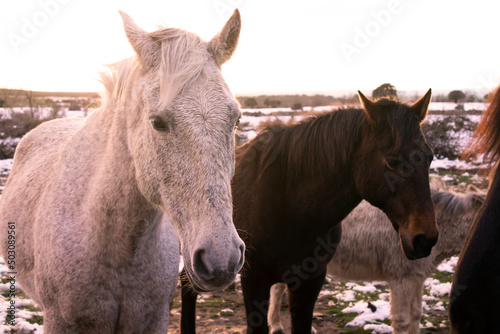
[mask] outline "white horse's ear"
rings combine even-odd
[[[219,66],[229,60],[233,54],[237,46],[241,28],[241,19],[240,14],[238,9],[235,9],[234,13],[226,23],[222,30],[215,36],[211,40],[209,43],[209,49],[213,56],[216,62]]]
[[[158,46],[150,35],[136,24],[129,15],[121,11],[119,11],[122,18],[126,35],[129,42],[137,54],[143,65],[149,67],[151,63],[154,58],[154,54],[157,50]]]

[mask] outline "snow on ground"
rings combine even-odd
[[[338,299],[336,300],[347,302],[355,301],[356,300],[354,291],[346,290],[334,296]]]
[[[12,166],[13,159],[3,159],[5,160],[0,160],[0,174],[6,174],[10,173]]]
[[[10,137],[8,137],[4,139],[0,139],[0,145],[10,146],[17,145],[21,139],[22,138],[13,138],[9,136]]]
[[[302,120],[305,117],[300,115],[294,116],[276,116],[272,115],[268,116],[260,116],[256,117],[254,116],[250,116],[243,114],[240,120],[240,124],[244,125],[248,123],[248,127],[252,128],[254,130],[258,128],[260,123],[262,122],[271,121],[278,119],[285,123],[289,122],[293,120],[298,121]]]
[[[440,121],[452,115],[434,114],[429,114],[424,121],[431,124],[437,121]],[[483,115],[465,115],[463,116],[467,118],[472,122],[477,123],[481,120],[482,116]]]
[[[431,278],[427,278],[425,282],[424,281],[424,286],[428,288],[431,296],[440,297],[444,297],[442,296],[449,295],[451,288],[451,283],[449,282],[441,283],[439,280]]]
[[[0,257],[0,274],[3,284],[0,284],[0,292],[2,295],[0,298],[0,334],[7,333],[11,333],[12,329],[16,333],[43,333],[43,326],[35,323],[30,323],[28,320],[38,316],[43,316],[42,312],[32,311],[34,306],[37,305],[31,300],[16,297],[12,299],[3,295],[5,291],[11,289],[11,285],[8,280],[10,275],[8,274],[9,270],[5,265],[4,259]],[[15,314],[14,325],[7,323],[7,311],[11,306],[11,300],[15,300]],[[18,294],[19,288],[17,281],[13,287]]]
[[[431,170],[446,169],[466,170],[477,169],[481,164],[482,160],[482,156],[472,162],[467,162],[463,160],[455,159],[457,160],[451,160],[447,158],[440,158],[442,159],[434,158],[430,167]]]
[[[444,272],[448,272],[453,273],[458,262],[458,256],[454,256],[442,262],[437,268],[438,271]]]
[[[349,327],[363,327],[364,330],[372,330],[372,333],[392,333],[392,327],[382,322],[390,320],[390,308],[389,293],[383,293],[378,287],[380,282],[365,282],[362,284],[348,282],[345,290],[335,295],[337,302],[350,302],[342,311],[344,313],[357,313],[358,315],[351,321],[345,325]],[[449,296],[451,286],[450,282],[442,282],[437,279],[429,278],[424,283],[425,288],[429,291],[429,295],[423,294],[423,307],[424,311],[428,311],[432,310],[439,311],[446,311],[442,301],[438,301],[440,297]],[[453,274],[459,258],[455,256],[445,260],[438,266],[437,271],[452,272]],[[363,297],[360,301],[358,292],[365,292],[377,295],[379,299],[375,300]],[[424,319],[425,325],[420,326],[428,328],[435,327],[428,321]],[[321,295],[334,294],[333,292],[322,291]],[[429,306],[426,301],[432,302],[433,306]],[[374,311],[373,305],[377,308]]]
[[[362,327],[366,330],[372,330],[376,333],[388,333],[392,332],[392,328],[382,322],[385,320],[390,319],[390,305],[389,301],[381,300],[380,299],[375,301],[371,301],[372,308],[370,308],[368,302],[363,300],[355,303],[341,311],[344,313],[356,313],[360,314],[351,321],[346,324],[346,327]],[[373,306],[376,307],[375,311],[372,310]]]
[[[13,159],[3,159],[5,160],[0,160],[0,198],[1,196],[1,192],[3,191],[4,187],[4,183],[7,177],[10,172],[12,167],[12,163]]]
[[[345,285],[353,290],[368,293],[374,293],[378,291],[378,289],[370,282],[364,282],[363,285],[362,285],[355,283],[350,282]]]
[[[293,112],[292,108],[287,108],[283,107],[281,108],[265,108],[245,109],[241,109],[243,114],[253,114],[257,113],[266,114],[270,114],[278,112]],[[350,105],[345,105],[337,104],[335,105],[327,106],[307,107],[303,107],[302,110],[307,112],[312,111],[316,111],[320,112],[333,110],[346,107],[362,108],[360,104]],[[451,111],[456,110],[457,104],[450,102],[431,102],[429,106],[429,111]],[[483,111],[486,107],[486,103],[482,102],[472,102],[470,103],[461,103],[464,111],[474,110],[478,110]]]

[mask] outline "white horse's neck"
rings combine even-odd
[[[121,267],[133,258],[130,253],[135,251],[138,238],[155,228],[151,225],[158,225],[161,220],[162,214],[147,201],[139,190],[135,176],[135,170],[133,160],[128,147],[126,124],[126,115],[123,111],[101,109],[90,115],[82,130],[88,136],[93,137],[95,144],[95,149],[92,153],[97,161],[93,165],[95,175],[88,190],[90,197],[94,197],[94,205],[89,206],[88,217],[93,227],[95,235],[106,240],[96,240],[95,254],[105,257],[111,266]]]

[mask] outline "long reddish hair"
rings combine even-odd
[[[465,154],[466,157],[472,157],[481,154],[485,154],[486,161],[490,163],[497,161],[500,155],[500,85],[488,98],[489,106],[483,114],[483,116],[475,132],[471,143]]]

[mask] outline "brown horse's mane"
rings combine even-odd
[[[271,121],[264,123],[259,135],[265,142],[262,152],[260,171],[261,175],[273,162],[279,159],[288,166],[285,172],[288,179],[306,175],[313,177],[323,177],[328,175],[332,172],[332,168],[350,160],[358,141],[365,114],[362,109],[343,109],[324,113],[315,113],[300,122],[287,124],[279,120]]]
[[[252,147],[261,152],[260,169],[260,177],[271,164],[279,159],[286,167],[284,171],[285,175],[289,180],[299,177],[327,177],[332,175],[333,169],[337,172],[342,168],[348,168],[355,150],[359,147],[362,136],[370,124],[363,109],[347,108],[321,113],[314,113],[302,121],[285,123],[277,119],[263,123],[258,136],[244,146]],[[405,143],[411,142],[421,133],[417,122],[408,122],[408,117],[417,117],[408,111],[409,105],[386,99],[382,99],[376,102],[384,116],[380,117],[387,124],[378,126],[380,132],[390,132],[395,152]]]
[[[497,160],[500,156],[500,86],[488,98],[489,106],[483,114],[483,116],[474,134],[472,142],[465,155],[467,157],[472,157],[478,154],[485,154],[489,162],[491,163]]]

